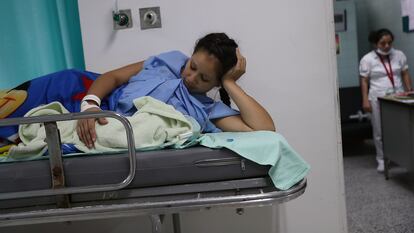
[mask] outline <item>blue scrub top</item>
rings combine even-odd
[[[239,112],[232,109],[220,101],[216,102],[205,95],[195,94],[190,94],[188,90],[184,84],[181,76],[181,72],[189,58],[179,51],[171,51],[151,57],[144,62],[143,70],[131,78],[127,84],[122,86],[114,91],[109,98],[109,109],[114,110],[119,113],[126,115],[131,115],[138,110],[133,106],[133,100],[139,97],[146,96],[150,96],[173,106],[179,111],[185,115],[193,116],[201,126],[203,132],[221,132],[210,120],[239,114]]]

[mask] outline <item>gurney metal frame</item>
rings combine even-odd
[[[56,205],[48,205],[6,209],[0,209],[0,226],[6,226],[95,219],[142,215],[149,215],[153,225],[153,232],[161,232],[163,216],[167,214],[172,214],[175,233],[181,232],[178,212],[192,210],[209,209],[213,207],[235,207],[240,215],[243,207],[260,206],[281,203],[294,199],[304,193],[306,186],[306,178],[286,191],[276,190],[269,178],[252,178],[240,180],[235,180],[189,184],[171,185],[156,187],[138,188],[130,189],[126,188],[131,182],[135,175],[136,163],[134,137],[130,123],[126,118],[110,111],[90,113],[73,113],[32,117],[4,119],[0,121],[0,126],[37,123],[44,123],[47,136],[47,142],[49,150],[49,158],[52,177],[52,189],[4,193],[0,193],[0,200],[6,200],[26,198],[40,198],[50,196],[56,196]],[[81,187],[65,187],[64,170],[62,164],[62,155],[59,131],[56,122],[61,121],[75,120],[85,118],[99,118],[101,117],[110,117],[118,119],[125,126],[128,143],[129,173],[123,181],[117,184],[85,186]]]

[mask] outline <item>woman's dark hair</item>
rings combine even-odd
[[[392,41],[394,41],[394,36],[392,32],[388,29],[384,28],[374,31],[371,31],[368,38],[369,42],[376,45],[382,37],[387,35],[391,36]]]
[[[232,67],[236,65],[237,61],[236,49],[238,46],[236,42],[232,39],[228,37],[225,33],[210,33],[203,37],[197,41],[193,53],[203,50],[214,56],[219,60],[220,66],[217,71],[217,74],[220,80]],[[227,92],[224,88],[220,88],[220,95],[221,99],[226,105],[230,105],[230,99]]]

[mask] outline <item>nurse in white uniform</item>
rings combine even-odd
[[[387,29],[382,29],[371,32],[369,36],[369,40],[375,48],[363,57],[360,62],[359,70],[361,83],[362,99],[362,106],[365,112],[371,112],[371,122],[373,130],[373,138],[376,150],[376,157],[378,164],[377,169],[380,173],[384,171],[384,166],[382,142],[380,112],[378,98],[393,93],[400,93],[406,91],[412,91],[411,80],[408,71],[407,59],[403,52],[392,47],[394,37],[391,31]]]

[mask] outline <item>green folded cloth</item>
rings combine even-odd
[[[283,136],[278,133],[270,131],[254,131],[252,132],[234,132],[212,133],[205,134],[200,138],[198,140],[201,145],[211,148],[227,148],[235,152],[241,156],[252,161],[262,165],[272,165],[268,173],[274,184],[278,189],[287,190],[304,178],[307,174],[310,168],[309,164],[304,161],[298,153],[296,153]]]

